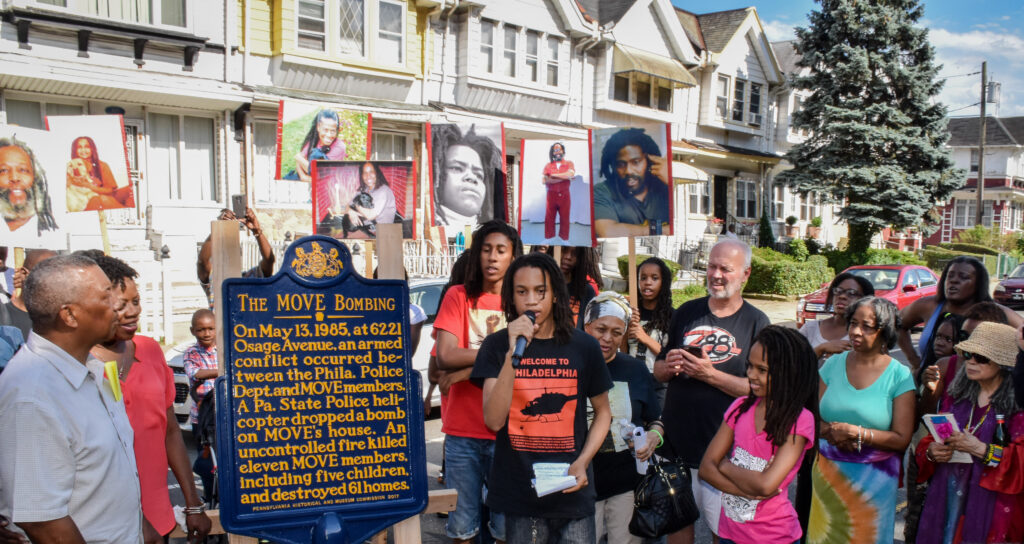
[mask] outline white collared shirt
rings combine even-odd
[[[13,357],[0,377],[0,513],[15,523],[48,521],[70,516],[87,542],[117,544],[141,541],[141,495],[133,448],[133,434],[122,400],[115,400],[109,382],[104,379],[103,364],[90,355],[85,366],[51,342],[32,331],[23,349]]]

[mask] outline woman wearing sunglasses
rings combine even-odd
[[[825,303],[825,309],[832,308],[832,316],[822,320],[812,320],[806,322],[800,331],[808,340],[820,360],[824,357],[851,349],[847,328],[845,313],[850,303],[863,297],[874,295],[874,287],[866,278],[847,272],[843,272],[835,277],[829,286]]]
[[[918,481],[930,480],[916,541],[921,544],[956,542],[974,543],[1021,542],[1024,538],[1024,528],[1020,522],[1024,516],[1024,413],[1015,401],[1013,382],[1009,377],[1018,353],[1016,328],[1003,324],[982,321],[974,330],[968,339],[955,345],[963,361],[942,400],[940,410],[953,415],[960,430],[941,443],[934,441],[931,436],[925,437],[915,451],[920,470]],[[970,462],[952,462],[954,451],[970,454]],[[997,437],[1000,426],[1004,439]]]

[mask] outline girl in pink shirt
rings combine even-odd
[[[750,351],[747,375],[750,386],[750,395],[736,399],[725,413],[725,420],[704,454],[699,473],[699,477],[723,492],[723,506],[718,528],[722,542],[770,544],[797,542],[803,534],[796,513],[788,498],[787,488],[796,475],[806,451],[815,446],[818,396],[817,357],[808,342],[798,331],[778,326],[768,326],[759,332]]]

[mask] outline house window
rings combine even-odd
[[[736,217],[741,218],[751,218],[756,217],[757,212],[756,193],[756,182],[748,180],[736,180]]]
[[[761,84],[751,83],[750,88],[749,116],[748,120],[749,124],[759,126],[762,124],[761,106]]]
[[[559,39],[549,37],[547,40],[548,49],[547,68],[547,84],[550,86],[558,86],[558,68],[560,41]]]
[[[716,112],[719,118],[726,119],[728,112],[728,100],[730,81],[729,76],[724,76],[720,75],[717,79],[716,90]]]
[[[659,86],[657,89],[657,109],[664,111],[670,111],[671,109],[672,89],[669,87]]]
[[[117,0],[36,0],[33,4],[63,8],[74,13],[135,24],[188,27],[188,0],[157,0],[139,1]]]
[[[635,90],[636,105],[644,107],[651,107],[651,83],[648,81],[641,81],[637,80]]]
[[[746,81],[737,79],[734,86],[733,95],[733,99],[732,120],[734,121],[743,122],[744,117],[745,105]]]
[[[692,214],[706,215],[710,214],[710,202],[708,185],[709,181],[702,183],[694,183],[688,185],[689,199],[689,212]]]
[[[340,52],[344,55],[359,56],[364,56],[364,0],[338,0],[339,26],[338,32]]]
[[[390,1],[380,0],[378,12],[379,26],[378,37],[375,50],[375,55],[378,62],[393,64],[402,64],[404,60],[403,49],[404,23],[405,19],[404,14],[405,9],[403,4]]]
[[[800,219],[809,221],[815,217],[819,216],[819,200],[816,194],[812,193],[808,193],[800,196]]]
[[[254,121],[252,142],[253,152],[253,197],[256,202],[273,206],[290,205],[306,205],[311,201],[310,190],[310,184],[284,180],[277,180],[273,177],[276,161],[276,121]]]
[[[618,101],[629,102],[629,95],[630,79],[628,76],[616,75],[614,79],[614,99]]]
[[[150,186],[161,192],[170,200],[218,201],[218,189],[216,171],[215,121],[211,118],[152,113],[148,115],[147,129],[149,144],[147,163]]]
[[[84,108],[80,105],[42,102],[34,101],[6,99],[6,106],[7,124],[42,130],[46,130],[45,116],[70,115],[84,115]]]
[[[539,47],[539,34],[535,31],[527,31],[526,36],[526,59],[527,75],[531,82],[537,82],[539,77],[539,67],[538,63]]]
[[[325,2],[321,0],[300,0],[298,7],[298,47],[320,51],[326,51],[326,23]]]
[[[406,134],[383,132],[374,131],[372,138],[372,160],[412,160],[412,156],[410,152],[411,148]]]
[[[798,134],[802,136],[806,136],[809,134],[809,130],[805,128],[796,129],[794,122],[795,114],[803,109],[804,107],[805,98],[798,95],[794,95],[793,100],[793,108],[789,116],[790,132],[794,134]]]
[[[773,205],[773,217],[776,219],[780,219],[785,217],[785,199],[786,195],[785,186],[780,184],[775,186],[773,193],[774,194]]]
[[[496,22],[484,20],[481,24],[481,52],[485,68],[487,73],[494,73],[494,38],[496,26]]]
[[[979,165],[979,149],[970,149],[970,172],[975,173],[978,171]]]
[[[957,199],[954,209],[954,228],[969,228],[976,225],[976,202],[974,199],[964,200]],[[987,227],[991,227],[993,223],[993,206],[994,202],[991,200],[984,200],[982,204],[983,208],[982,224]]]
[[[517,51],[517,42],[518,28],[507,25],[504,28],[504,75],[512,78],[516,77]]]

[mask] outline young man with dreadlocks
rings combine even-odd
[[[482,500],[487,491],[495,489],[488,481],[495,444],[495,433],[485,425],[482,409],[482,391],[479,384],[467,380],[477,358],[477,351],[486,336],[506,326],[501,295],[507,270],[513,259],[522,254],[522,246],[516,230],[501,221],[493,220],[485,223],[473,234],[464,284],[451,287],[444,296],[434,322],[437,368],[450,374],[451,385],[446,396],[442,396],[442,431],[446,436],[444,452],[446,485],[458,491],[459,499],[456,510],[450,513],[446,526],[446,534],[456,543],[474,540],[480,528]],[[495,540],[505,541],[504,521],[499,508],[490,513],[490,531]]]
[[[627,128],[617,132],[608,139],[603,148],[600,163],[600,173],[603,181],[595,185],[593,190],[594,200],[593,208],[595,229],[598,237],[661,235],[670,220],[670,198],[666,161],[658,145],[652,137],[639,128]]]
[[[513,261],[502,288],[502,304],[508,327],[487,337],[481,346],[471,378],[483,386],[483,413],[486,426],[497,434],[487,505],[505,514],[508,542],[593,544],[595,540],[595,492],[590,464],[609,430],[611,413],[607,391],[613,386],[598,341],[575,327],[567,301],[569,295],[558,265],[548,255],[532,253]],[[539,463],[563,463],[568,465],[568,476],[574,477],[576,484],[566,489],[541,496],[531,486],[531,478],[541,478]],[[513,356],[518,337],[529,341],[520,361],[514,361]],[[593,422],[587,426],[587,399],[593,407]],[[525,312],[533,312],[534,320]]]
[[[42,236],[44,231],[57,231],[57,225],[53,217],[52,204],[48,189],[45,173],[31,149],[18,139],[0,137],[0,216],[5,220],[1,224],[12,233],[22,228],[32,236]]]

